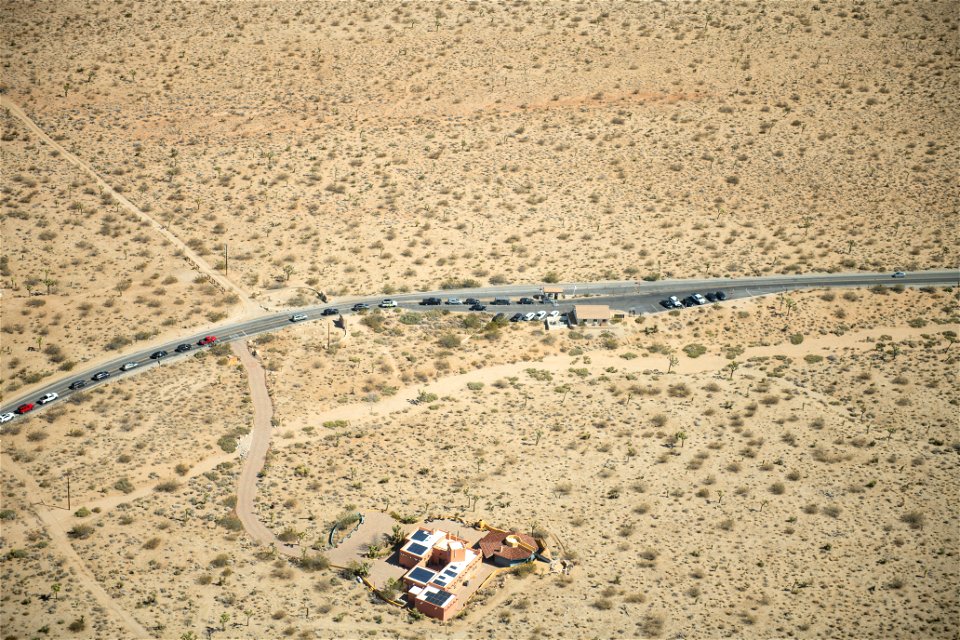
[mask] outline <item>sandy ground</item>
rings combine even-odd
[[[958,612],[956,289],[812,292],[684,310],[580,333],[514,325],[493,331],[454,315],[371,314],[338,333],[317,322],[256,340],[274,413],[264,475],[252,486],[230,448],[254,424],[253,397],[242,366],[225,351],[121,380],[3,429],[2,618],[4,637],[204,637],[642,637],[956,638]],[[101,3],[0,0],[3,185],[0,204],[0,387],[8,395],[135,347],[273,307],[306,305],[319,289],[335,296],[491,283],[929,268],[957,264],[957,13],[952,3],[579,4],[321,3]],[[248,538],[236,513],[239,486],[258,489],[252,511],[271,533],[296,532],[310,553],[344,509],[420,514],[442,509],[547,534],[574,567],[569,576],[500,577],[451,625],[412,620],[331,571],[308,571]],[[71,510],[62,510],[66,473],[71,476]]]

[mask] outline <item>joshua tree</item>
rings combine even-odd
[[[180,635],[180,640],[197,640],[197,637],[195,633],[191,631],[188,631]]]
[[[722,500],[724,493],[722,490],[718,490],[717,492],[718,498],[718,502],[717,500],[718,507],[722,502]]]
[[[290,277],[295,271],[295,267],[289,264],[283,265],[284,281],[289,281]]]
[[[731,361],[726,367],[730,372],[730,379],[732,380],[733,375],[736,370],[740,367],[740,363],[735,361]]]
[[[789,317],[791,311],[797,304],[797,302],[790,298],[785,298],[784,302],[787,308],[787,317]]]
[[[389,543],[392,547],[398,545],[404,541],[405,537],[402,528],[399,524],[394,524],[391,531],[389,535]]]
[[[671,373],[673,367],[677,365],[679,363],[679,359],[674,355],[670,355],[669,358],[668,374]]]
[[[229,613],[225,612],[220,615],[221,630],[225,632],[226,623],[229,621],[230,617]]]
[[[681,447],[682,449],[684,441],[687,437],[686,433],[682,431],[680,431],[675,434],[675,439],[677,440],[681,443]]]
[[[55,583],[51,585],[51,590],[54,594],[55,600],[58,600],[58,594],[61,589],[61,584],[59,583]]]
[[[536,438],[535,442],[535,446],[538,446],[543,434],[542,430],[538,429],[535,433]]]
[[[244,610],[243,613],[246,617],[246,626],[249,626],[250,620],[253,615],[253,612],[249,610]]]
[[[57,285],[58,281],[54,279],[46,278],[42,281],[47,288],[47,295],[51,295],[51,289]]]

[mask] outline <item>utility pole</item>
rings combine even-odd
[[[329,352],[330,346],[330,323],[328,320],[327,325],[327,349]]]
[[[71,497],[70,482],[70,475],[68,472],[67,477],[67,487],[68,507],[68,511],[72,511]]]
[[[229,276],[228,275],[228,246],[225,242],[224,247],[224,259],[225,277]]]

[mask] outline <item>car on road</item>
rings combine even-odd
[[[663,306],[668,309],[673,308],[681,308],[683,305],[679,299],[675,296],[670,296],[670,297],[660,302],[661,306]]]
[[[560,312],[557,310],[553,310],[549,312],[548,316],[552,318],[557,318],[560,316]]]
[[[15,411],[15,413],[22,415],[34,409],[35,405],[32,403],[26,403],[19,406]]]
[[[370,308],[369,304],[365,303],[355,303],[351,308],[352,312],[357,312],[365,310],[369,310]],[[380,306],[383,306],[382,302]]]
[[[446,301],[447,306],[448,305],[461,305],[464,303],[457,297],[449,297]]]
[[[339,315],[339,313],[338,309],[334,308],[327,308],[322,311],[321,315],[324,316],[328,316]]]
[[[467,298],[464,300],[464,304],[472,306],[472,305],[476,305],[480,304],[480,300],[476,298]]]
[[[293,315],[289,318],[290,322],[298,322],[307,320],[307,315],[302,313],[298,313]]]
[[[192,349],[192,345],[188,343],[183,343],[178,345],[174,350],[178,353],[182,353],[188,351]]]
[[[527,305],[534,304],[535,304],[535,300],[533,298],[527,297],[521,297],[519,300],[519,304]]]
[[[217,337],[210,335],[211,336],[206,336],[200,340],[197,344],[199,346],[203,346],[212,345],[217,342]]]
[[[697,305],[703,305],[707,303],[707,299],[702,295],[698,293],[696,293],[691,296]]]
[[[525,314],[524,315],[523,320],[526,321],[531,321],[535,319],[537,315],[535,312],[529,312]]]
[[[474,311],[482,311],[486,310],[486,305],[482,304],[478,302],[473,304],[469,307],[469,310]]]
[[[68,388],[71,390],[77,390],[85,387],[87,383],[86,380],[77,380],[70,384]]]
[[[547,316],[547,312],[544,310],[540,310],[542,311],[537,312],[535,316],[536,320],[540,321],[544,320]]]
[[[107,371],[101,371],[96,373],[92,376],[92,380],[99,381],[109,377],[110,373]]]
[[[41,397],[38,401],[39,404],[44,405],[54,401],[59,398],[58,393],[50,392]]]
[[[705,298],[710,302],[715,302],[717,301],[716,294],[712,292],[707,292],[709,293],[705,294]]]
[[[507,298],[496,298],[491,301],[490,305],[510,305],[511,301]]]
[[[164,350],[160,350],[151,354],[150,357],[151,359],[158,360],[168,355],[168,352]]]
[[[716,291],[715,295],[718,301],[721,301],[726,300],[727,296],[723,291]]]
[[[398,306],[397,301],[390,299],[385,299],[380,302],[379,306],[382,308],[394,308]]]
[[[428,306],[442,305],[442,300],[438,297],[429,297],[421,300],[420,305],[425,306],[430,305]]]
[[[892,274],[893,279],[894,278],[904,278],[906,277],[906,273],[902,271],[897,271]]]
[[[681,302],[684,307],[689,307],[696,306],[697,304],[695,300],[694,300],[692,296],[689,296],[684,298]]]
[[[129,362],[124,364],[118,369],[121,371],[127,371],[137,367],[140,364],[137,362]]]
[[[11,420],[16,416],[13,412],[9,412],[7,413],[0,414],[0,423],[5,423]]]
[[[517,322],[523,319],[524,314],[520,313],[516,313],[510,318],[510,322]]]

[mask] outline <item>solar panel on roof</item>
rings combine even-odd
[[[418,582],[425,583],[429,582],[435,575],[432,571],[419,567],[417,567],[411,571],[409,575],[410,579]]]
[[[407,551],[414,555],[421,556],[427,551],[427,547],[423,545],[416,543],[412,543],[407,547]]]
[[[421,542],[426,541],[429,537],[429,533],[423,530],[417,530],[413,535],[412,533],[411,539]]]
[[[426,601],[437,606],[443,606],[446,602],[450,595],[450,594],[444,591],[439,591],[437,592],[431,592],[426,595],[425,598]]]

